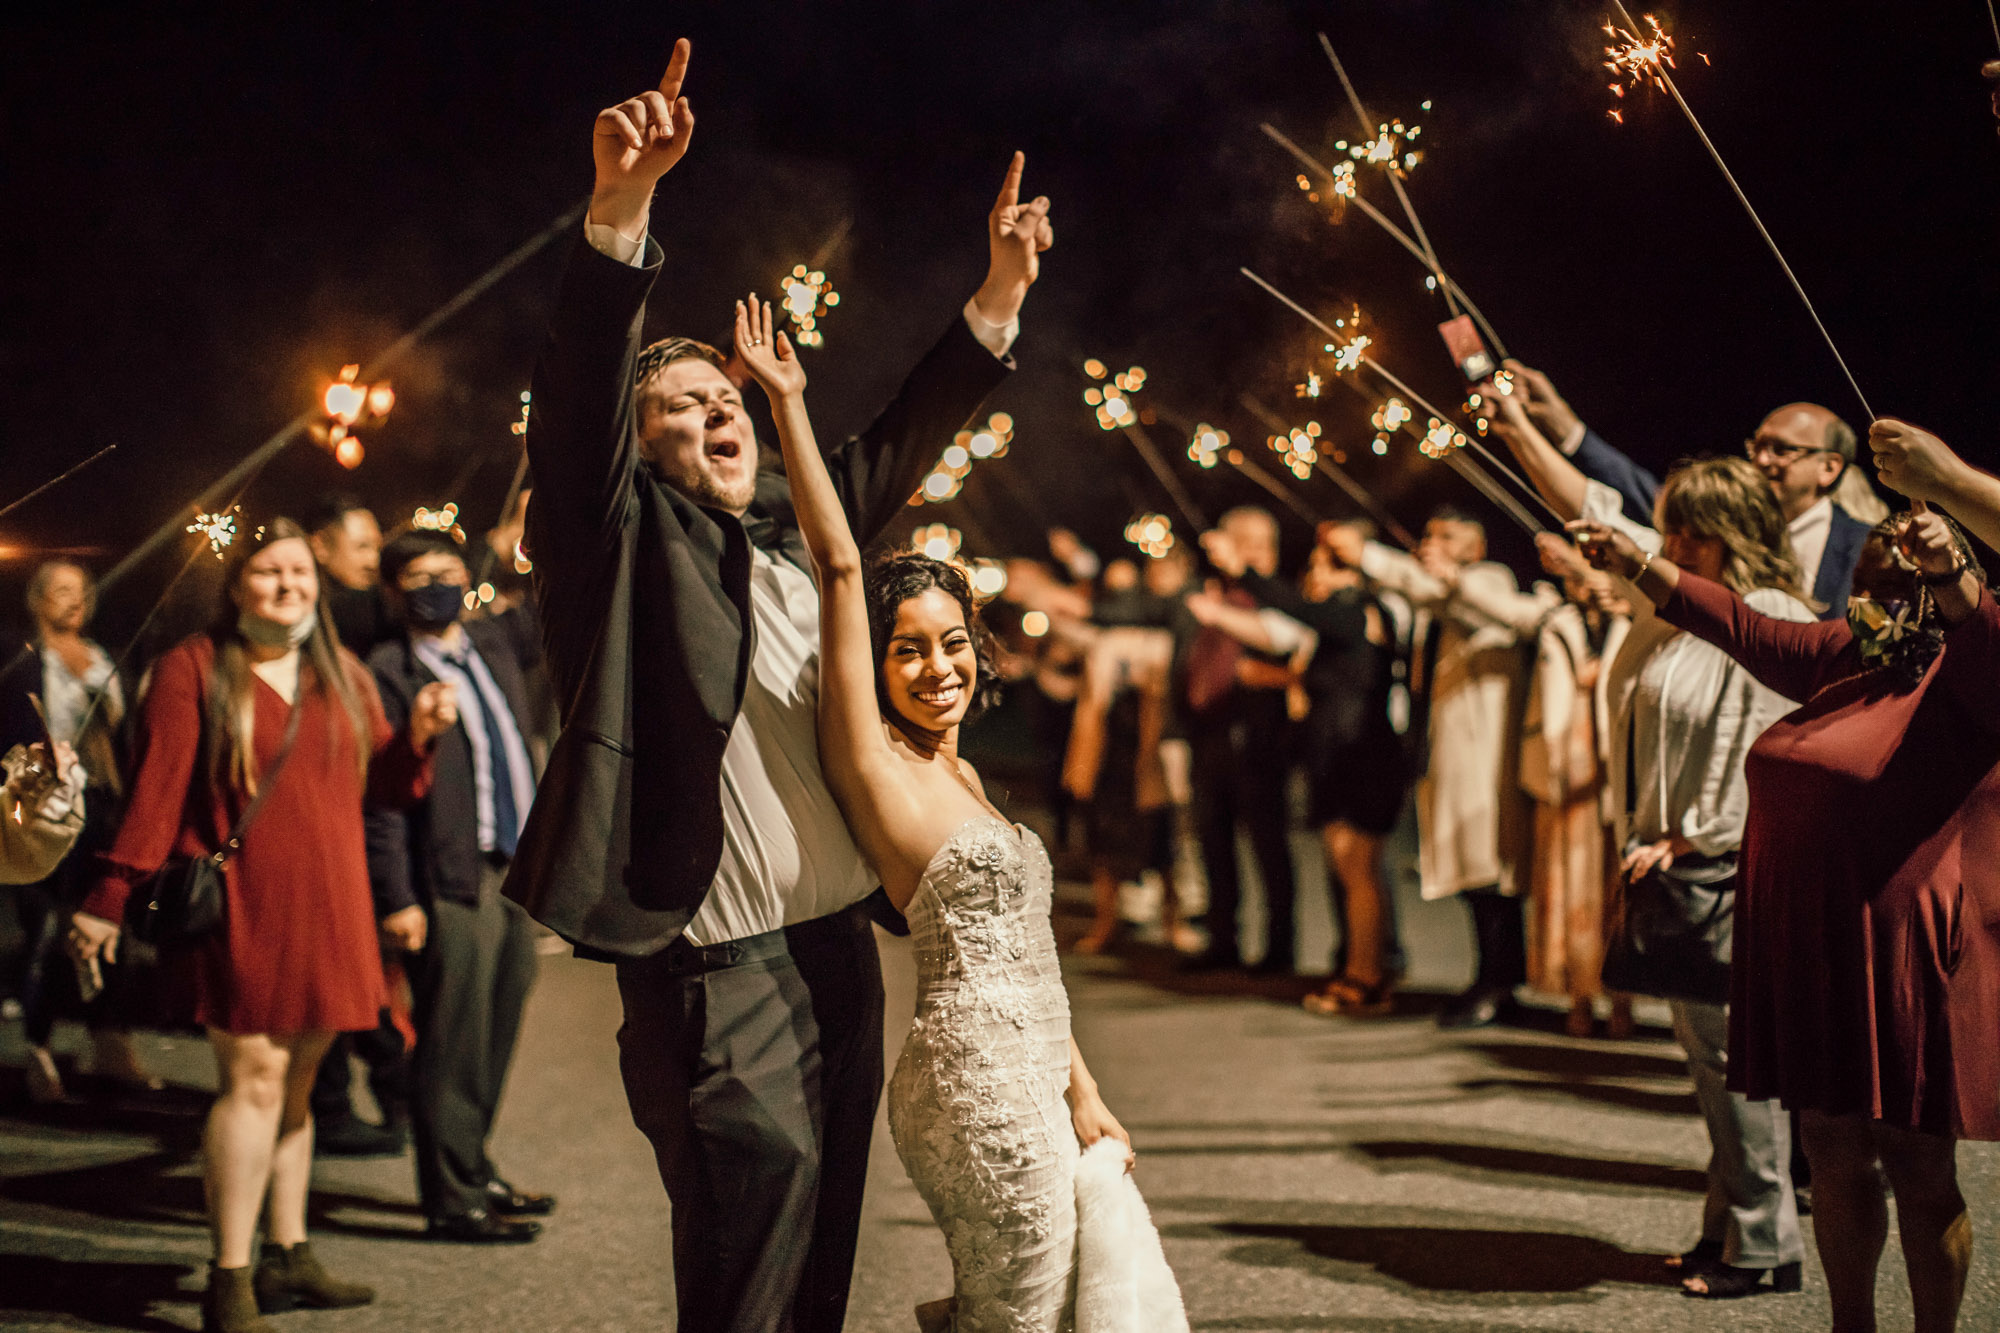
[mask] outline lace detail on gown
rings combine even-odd
[[[1065,1096],[1069,1080],[1069,1011],[1051,925],[1052,871],[1040,840],[987,814],[966,823],[938,850],[907,909],[919,979],[916,1015],[889,1087],[889,1120],[899,1156],[946,1238],[955,1277],[954,1333],[1064,1333],[1072,1327],[1076,1254],[1076,1172],[1079,1150]]]

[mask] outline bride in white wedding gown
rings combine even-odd
[[[813,436],[803,401],[806,376],[766,304],[753,298],[738,307],[736,351],[771,400],[796,512],[818,578],[822,637],[817,716],[822,769],[858,843],[912,928],[919,987],[916,1019],[890,1085],[890,1120],[899,1155],[946,1238],[955,1276],[954,1302],[920,1310],[926,1325],[959,1333],[1064,1333],[1078,1324],[1078,1154],[1101,1139],[1130,1166],[1130,1138],[1105,1106],[1073,1040],[1051,925],[1052,873],[1041,841],[994,810],[974,770],[957,756],[958,726],[993,681],[977,645],[973,593],[961,569],[917,555],[894,557],[865,574],[861,553]],[[1148,1223],[1141,1264],[1098,1285],[1114,1293],[1086,1292],[1086,1328],[1186,1328],[1178,1297]],[[874,479],[913,493],[920,476]],[[1144,1207],[1126,1183],[1127,1211]]]

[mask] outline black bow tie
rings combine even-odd
[[[741,521],[746,536],[752,544],[774,558],[784,559],[804,569],[805,552],[802,536],[794,526],[782,523],[765,513],[750,512],[742,516]]]

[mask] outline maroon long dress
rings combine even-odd
[[[1766,731],[1747,756],[1749,809],[1736,907],[1729,1085],[1750,1097],[1831,1114],[1862,1114],[1894,1126],[1959,1138],[2000,1140],[2000,608],[1984,590],[1973,616],[1946,633],[1944,648],[1916,689],[1897,692],[1883,670],[1866,668],[1845,622],[1790,623],[1767,618],[1715,583],[1684,573],[1661,615],[1728,652],[1766,685],[1805,704]]]
[[[163,961],[175,1016],[236,1034],[374,1029],[387,998],[364,850],[363,797],[396,806],[423,798],[431,781],[431,761],[412,747],[407,733],[390,731],[371,676],[356,658],[342,650],[341,662],[368,715],[372,751],[365,794],[358,769],[355,733],[338,701],[314,691],[301,694],[302,717],[293,749],[225,872],[228,916],[225,927],[196,945],[167,951]],[[131,889],[173,855],[203,855],[220,847],[245,800],[210,781],[201,753],[203,685],[210,675],[215,646],[205,634],[178,644],[156,661],[141,717],[138,763],[124,822],[82,910],[108,920],[122,921]],[[253,746],[259,773],[269,773],[278,756],[291,707],[269,684],[253,677]]]

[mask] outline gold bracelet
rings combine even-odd
[[[1632,582],[1636,583],[1645,576],[1657,554],[1656,552],[1648,551],[1643,553],[1643,557],[1640,563],[1639,568],[1633,577]]]

